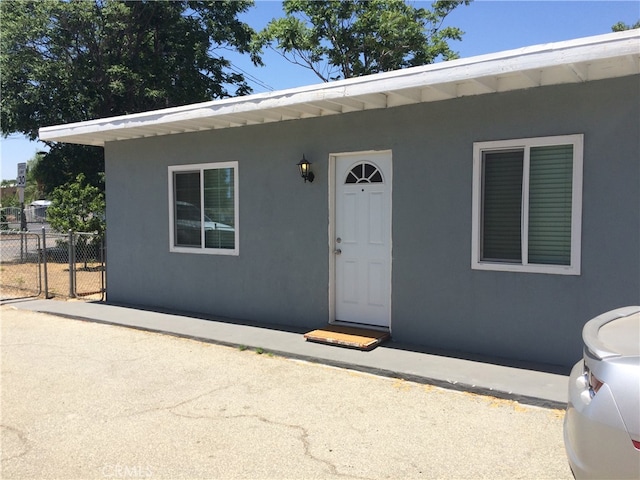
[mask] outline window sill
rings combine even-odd
[[[238,249],[216,249],[212,248],[190,247],[170,247],[170,253],[179,253],[196,254],[213,255],[236,256],[240,255]]]
[[[580,276],[580,266],[541,265],[532,265],[512,264],[489,262],[475,262],[470,266],[474,270],[508,272],[548,274]]]

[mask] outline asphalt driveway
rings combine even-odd
[[[0,307],[2,340],[1,374],[2,478],[49,479],[130,479],[134,478],[177,479],[224,478],[277,479],[351,478],[355,479],[408,478],[571,479],[562,444],[563,411],[523,405],[513,402],[277,357],[261,351],[236,349],[165,335],[35,313],[4,306]]]

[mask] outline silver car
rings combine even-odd
[[[632,306],[609,311],[587,322],[583,328],[584,356],[572,369],[569,382],[569,400],[564,423],[564,443],[572,471],[576,479],[640,479],[640,306]]]

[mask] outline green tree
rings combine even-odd
[[[66,232],[70,230],[77,232],[96,232],[101,237],[105,231],[105,195],[98,187],[88,184],[85,176],[81,172],[74,181],[58,187],[52,192],[51,204],[48,208],[47,215],[51,228],[59,232]]]
[[[101,189],[104,187],[103,177],[104,173],[104,153],[101,147],[86,146],[60,143],[52,143],[49,151],[40,155],[30,170],[43,195],[48,196],[58,187],[74,180],[80,172],[85,175],[87,182]]]
[[[252,1],[197,1],[45,0],[1,0],[0,5],[2,24],[0,31],[1,110],[0,119],[2,134],[21,133],[33,140],[38,137],[38,129],[43,126],[69,123],[181,105],[248,93],[250,89],[242,75],[234,72],[223,54],[227,49],[249,54],[256,63],[261,62],[250,45],[255,31],[236,17],[253,5]],[[80,171],[86,174],[90,182],[97,186],[98,173],[104,171],[103,154],[100,149],[60,143],[44,156],[35,170],[48,192],[61,183],[74,179]]]
[[[312,70],[323,81],[354,77],[431,63],[440,58],[445,60],[457,58],[457,54],[451,50],[448,44],[448,40],[460,40],[463,32],[456,27],[444,27],[443,22],[450,12],[460,5],[470,3],[463,0],[434,1],[430,9],[416,8],[401,0],[284,0],[283,5],[285,17],[272,20],[258,36],[259,46],[270,46],[291,62]]]
[[[618,32],[627,30],[636,29],[640,28],[640,20],[635,23],[635,24],[631,25],[625,24],[625,23],[621,21],[612,26],[612,31],[614,32]]]
[[[94,232],[98,235],[91,243],[96,246],[103,237],[106,228],[105,219],[105,195],[98,187],[88,184],[84,175],[80,172],[74,181],[56,188],[52,193],[52,202],[47,211],[47,218],[53,230],[60,232],[70,231],[87,233]],[[85,236],[78,236],[76,247],[79,254],[84,260],[84,268],[87,269],[87,262],[89,239]]]

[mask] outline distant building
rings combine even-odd
[[[0,187],[0,204],[3,204],[10,199],[16,196],[17,194],[17,188],[14,184],[14,186],[2,187]]]

